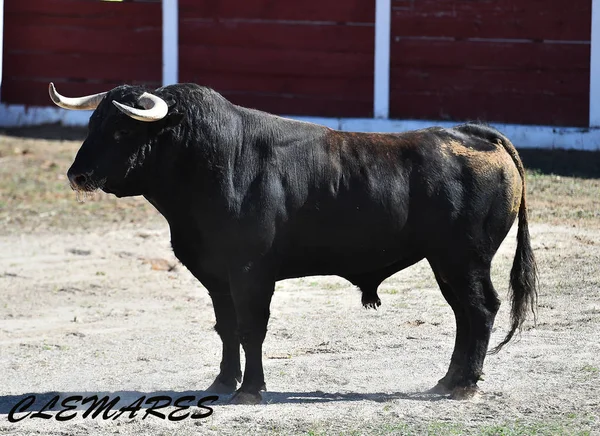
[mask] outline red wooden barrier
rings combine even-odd
[[[391,117],[399,118],[447,119],[451,120],[480,119],[498,122],[584,126],[588,123],[591,8],[591,0],[560,0],[551,2],[544,0],[392,0],[391,89]]]
[[[460,120],[469,118],[500,122],[586,126],[588,118],[591,0],[481,0],[392,0],[391,91],[391,117]],[[305,0],[299,3],[276,0],[180,0],[180,82],[190,81],[212,87],[236,103],[278,113],[323,116],[372,117],[375,0]],[[161,86],[161,2],[107,2],[83,0],[5,0],[3,103],[49,106],[46,84],[53,80],[64,94],[78,95],[103,91],[122,83],[142,84],[152,88]]]
[[[277,113],[322,116],[372,116],[373,96],[374,28],[374,1],[348,0],[341,3],[337,0],[308,0],[300,2],[291,2],[275,0],[214,0],[210,1],[180,0],[180,67],[180,82],[190,81],[212,87],[235,103]]]
[[[161,3],[109,2],[78,0],[5,0],[4,45],[4,66],[2,86],[2,103],[48,106],[50,102],[47,91],[48,81],[54,81],[62,94],[69,95],[81,95],[104,91],[122,83],[141,84],[153,88],[160,86],[161,78],[162,46],[161,40],[162,28]]]

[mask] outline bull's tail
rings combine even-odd
[[[517,152],[512,144],[503,134],[500,138],[503,146],[512,158],[522,179],[522,195],[518,215],[517,248],[510,275],[511,307],[511,328],[504,340],[491,350],[489,354],[495,354],[512,339],[516,331],[521,329],[530,309],[535,319],[537,302],[537,290],[538,280],[536,263],[531,245],[528,223],[525,188],[525,171]]]

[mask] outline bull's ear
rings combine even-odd
[[[165,96],[165,100],[167,104],[169,109],[168,113],[164,119],[161,128],[166,129],[170,129],[175,127],[181,123],[185,116],[184,114],[179,112],[177,108],[176,101],[170,96]]]
[[[169,129],[174,127],[180,124],[183,120],[185,116],[184,114],[177,112],[171,112],[169,113],[168,113],[164,120],[164,128]]]

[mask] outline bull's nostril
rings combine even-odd
[[[88,181],[88,177],[84,174],[79,174],[75,175],[71,174],[67,174],[70,182],[73,187],[84,187]]]

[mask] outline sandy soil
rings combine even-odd
[[[60,407],[50,408],[50,420],[28,417],[14,424],[8,421],[9,411],[30,393],[38,399],[29,410],[39,411],[52,397],[106,395],[123,399],[117,407],[127,405],[142,396],[168,395],[175,398],[190,394],[199,400],[219,369],[220,341],[213,330],[214,316],[207,292],[174,257],[170,249],[168,229],[163,219],[150,213],[132,223],[109,221],[86,228],[79,225],[81,211],[93,211],[93,203],[77,204],[71,194],[65,207],[74,211],[61,217],[62,226],[52,224],[22,231],[0,227],[0,374],[0,434],[180,434],[474,434],[497,435],[544,434],[600,434],[600,229],[537,223],[530,225],[541,278],[537,327],[530,321],[519,339],[487,359],[481,397],[464,403],[425,394],[446,371],[454,340],[454,318],[442,297],[427,264],[422,262],[388,279],[379,291],[383,304],[379,311],[362,309],[359,292],[347,282],[335,277],[311,277],[278,283],[263,357],[268,389],[260,406],[230,406],[223,398],[217,402],[210,417],[172,422],[152,416],[143,419],[145,407],[131,420],[126,413],[114,421],[81,416],[87,407],[79,407],[76,418],[62,422],[55,418]],[[514,227],[495,259],[493,280],[504,301],[515,247]],[[502,304],[492,339],[494,344],[503,338],[508,326],[508,304]]]

